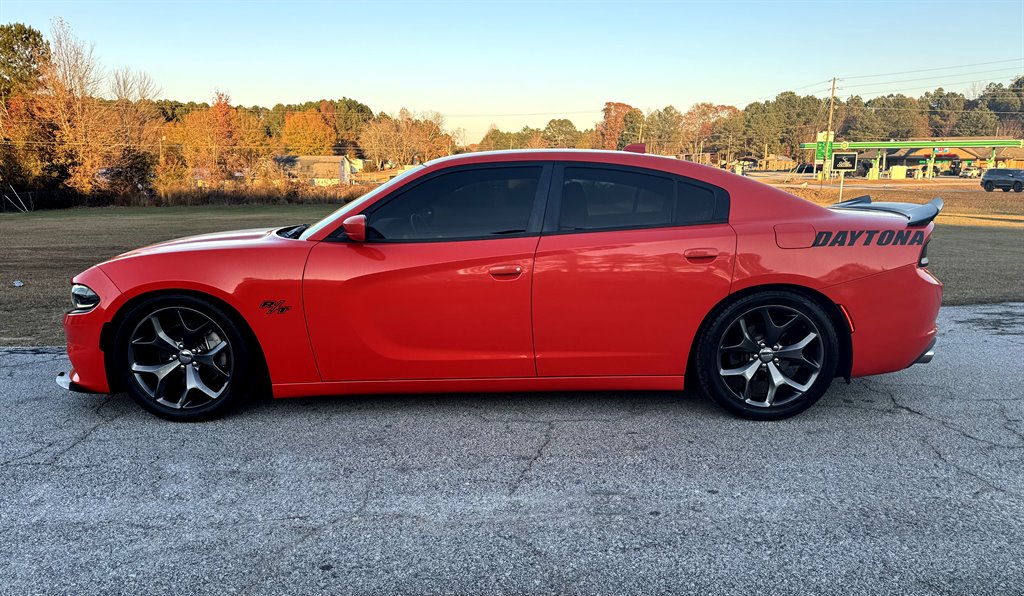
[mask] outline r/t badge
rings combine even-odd
[[[283,314],[291,310],[292,306],[286,306],[284,300],[268,300],[261,303],[260,309],[265,310],[267,315],[274,314]]]

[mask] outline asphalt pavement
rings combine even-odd
[[[1022,594],[1024,587],[1024,303],[942,309],[938,353],[931,364],[847,384],[838,380],[820,404],[794,419],[767,424],[731,418],[700,395],[675,393],[575,393],[452,395],[266,400],[246,405],[225,419],[199,424],[169,424],[142,411],[123,395],[104,397],[66,393],[52,382],[69,364],[59,349],[0,348],[0,594],[948,594]]]

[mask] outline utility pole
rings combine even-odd
[[[832,142],[834,138],[832,130],[835,104],[835,91],[837,78],[833,77],[832,81],[830,98],[829,103],[829,108],[828,125],[826,133],[825,147],[826,147],[824,164],[823,165],[824,178],[830,178],[832,166],[831,162]]]

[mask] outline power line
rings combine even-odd
[[[975,76],[979,75],[1012,71],[1019,73],[1020,69],[1017,67],[1008,67],[1004,68],[986,71],[979,71],[968,73],[960,73],[952,76]],[[911,79],[902,79],[898,81],[892,81],[891,84],[899,84],[927,80],[935,80],[934,74],[933,76]],[[886,85],[886,82],[873,82],[869,83],[864,83],[853,85],[844,85],[843,89],[870,86]]]
[[[933,88],[934,84],[927,84],[895,89],[891,88],[878,89],[867,91],[862,91],[857,95],[879,95],[899,93],[906,91],[912,91],[927,90]],[[947,81],[948,84],[954,84],[959,85],[976,83],[991,82],[990,79],[977,79],[979,80],[957,81]],[[844,90],[845,88],[840,87],[840,90]]]
[[[1024,63],[1024,58],[1014,58],[995,61],[960,65],[939,67],[887,73],[868,75],[863,75],[840,77],[843,80],[848,80],[870,78],[875,78],[906,74],[915,74],[921,72],[932,72],[942,70],[953,70],[961,68],[965,68],[979,66],[983,66],[1013,62]]]

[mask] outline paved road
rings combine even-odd
[[[312,399],[256,403],[224,420],[194,425],[169,424],[142,412],[123,396],[104,398],[63,393],[51,379],[67,363],[57,350],[0,350],[0,593],[110,594],[523,593],[1020,594],[1024,583],[1024,304],[944,308],[939,352],[932,364],[848,385],[839,382],[819,405],[794,420],[756,424],[728,417],[700,396],[663,393],[497,395]]]

